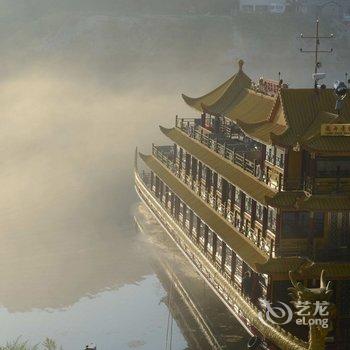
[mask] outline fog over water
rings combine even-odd
[[[2,51],[0,90],[0,306],[1,344],[20,335],[34,343],[50,335],[68,349],[76,348],[90,340],[99,341],[105,349],[127,349],[133,347],[154,350],[162,342],[167,311],[159,302],[165,294],[149,263],[147,247],[133,228],[132,219],[133,206],[138,201],[133,189],[132,169],[134,149],[138,146],[147,153],[152,142],[164,142],[157,125],[171,126],[176,114],[188,116],[194,115],[179,98],[182,92],[192,95],[198,95],[214,87],[236,70],[235,60],[245,58],[247,72],[253,77],[276,75],[279,70],[286,73],[292,83],[309,84],[309,74],[312,58],[300,57],[297,52],[298,44],[295,38],[301,27],[312,30],[312,24],[304,19],[278,18],[274,27],[270,22],[263,32],[259,29],[264,20],[224,16],[220,13],[181,13],[181,2],[166,2],[102,1],[10,1],[0,1],[0,36]],[[326,60],[332,78],[343,73],[342,51],[333,58],[339,66],[334,68],[331,57]],[[186,348],[185,341],[177,329],[178,350]],[[285,43],[287,35],[291,37],[291,44]],[[133,327],[138,329],[135,336]]]

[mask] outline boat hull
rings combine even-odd
[[[219,274],[216,268],[192,241],[181,228],[160,204],[150,190],[144,184],[139,174],[135,171],[135,189],[139,197],[178,248],[200,275],[207,284],[235,317],[250,336],[257,336],[261,339],[264,339],[263,335],[253,326],[242,310],[232,297],[232,291],[233,287],[229,281]],[[266,338],[263,345],[263,349],[276,350],[281,349],[268,341]]]

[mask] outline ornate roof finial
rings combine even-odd
[[[243,66],[245,62],[241,59],[238,61],[239,69],[239,71],[243,71]]]

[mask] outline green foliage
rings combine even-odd
[[[57,348],[56,342],[54,340],[47,338],[46,338],[42,345],[43,345],[44,349],[49,350],[56,350]]]
[[[42,344],[37,344],[33,346],[28,343],[28,341],[21,341],[20,337],[15,340],[11,342],[9,342],[4,346],[0,346],[0,350],[58,350],[57,344],[54,340],[47,338],[45,340]],[[60,347],[60,350],[62,350],[62,347]]]

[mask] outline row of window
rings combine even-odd
[[[282,149],[278,147],[274,146],[267,146],[266,149],[266,160],[271,163],[275,165],[276,165],[282,169],[284,168],[285,160],[285,151]]]
[[[322,237],[324,230],[324,219],[325,215],[324,212],[314,212],[312,219],[310,212],[304,211],[300,211],[296,212],[283,212],[282,217],[282,238],[306,238],[310,233],[314,237]]]
[[[235,284],[236,285],[244,290],[243,281],[243,276],[246,271],[253,273],[247,264],[207,225],[177,196],[169,196],[174,194],[169,187],[162,183],[164,182],[157,180],[158,185],[153,185],[151,190],[155,192],[156,196],[167,209],[170,209],[171,203],[175,203],[172,214],[177,221],[186,229],[186,233],[193,238],[199,239],[199,243],[203,249],[205,249],[218,264],[222,267],[226,274],[230,276]],[[256,284],[254,287],[254,295],[257,297],[266,297],[268,280],[268,275],[256,275]],[[174,202],[170,201],[170,198],[175,198]],[[157,191],[158,186],[162,189]]]
[[[204,224],[202,220],[195,215],[193,217],[193,234],[197,234],[197,224],[199,224],[199,241],[203,248],[205,244],[205,231],[207,226],[207,251],[211,254],[213,254],[214,246],[214,239],[216,239],[216,249],[215,258],[220,264],[223,263],[227,272],[231,275],[232,265],[232,256],[235,256],[236,261],[235,272],[235,277],[238,283],[241,283],[243,262],[241,258],[234,253],[230,247],[225,244],[225,255],[223,258],[223,246],[224,242],[214,231],[210,229],[210,227]],[[187,210],[187,218],[189,223],[189,210]],[[182,202],[180,205],[182,209]],[[224,261],[221,260],[224,258]],[[179,211],[182,212],[182,210]]]
[[[189,168],[197,174],[201,171],[202,178],[209,182],[210,186],[215,184],[217,188],[221,193],[222,197],[229,198],[234,198],[234,202],[237,206],[241,207],[241,203],[243,198],[245,197],[245,202],[244,204],[245,212],[251,215],[253,208],[253,199],[235,186],[229,183],[219,175],[213,171],[205,165],[198,161],[191,163],[192,155],[189,159],[187,152],[180,147],[177,146],[179,150],[178,154],[184,165],[187,161],[187,168]],[[276,229],[276,209],[268,207],[268,228],[273,231],[277,230]],[[262,223],[263,221],[264,206],[256,201],[256,219]],[[229,185],[225,187],[225,183]],[[227,193],[225,194],[225,190]]]
[[[229,183],[219,175],[213,171],[205,165],[198,161],[194,162],[190,165],[192,157],[188,158],[188,153],[180,147],[177,146],[179,150],[177,153],[182,160],[182,162],[187,162],[187,168],[191,168],[192,172],[195,171],[195,175],[201,170],[202,179],[206,179],[211,186],[216,183],[217,189],[221,192],[222,196],[225,196],[224,191],[224,187],[227,192],[226,194],[226,198],[234,198],[234,202],[237,206],[241,207],[241,203],[243,198],[245,197],[245,202],[244,204],[245,212],[251,215],[253,208],[253,199],[235,186]],[[268,207],[268,228],[272,231],[276,231],[276,217],[277,213],[274,208]],[[264,206],[258,202],[256,202],[256,220],[262,223],[263,221]],[[229,185],[226,188],[225,183]],[[193,166],[197,167],[195,170]]]
[[[316,177],[350,177],[350,157],[335,157],[333,158],[318,158],[316,161]]]

